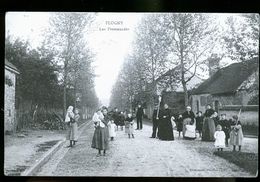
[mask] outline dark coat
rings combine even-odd
[[[158,130],[159,134],[159,139],[164,140],[174,140],[173,130],[171,121],[171,117],[172,115],[170,110],[169,109],[166,109],[162,110],[159,114],[159,126]]]
[[[196,119],[196,130],[201,131],[202,131],[203,121],[204,117],[202,116],[197,116]]]
[[[212,109],[207,109],[204,114],[204,117],[211,117],[214,113],[215,111]]]
[[[187,112],[189,111],[186,111],[182,114],[183,120],[187,118],[191,118],[191,123],[189,124],[193,124],[194,123],[195,115],[193,112],[194,111]]]
[[[144,115],[144,112],[142,107],[137,109],[136,117],[140,118],[141,117]]]
[[[230,120],[224,119],[226,120],[219,120],[218,125],[219,123],[222,127],[222,131],[223,130],[226,136],[226,138],[229,138],[230,137],[231,125],[232,121]]]
[[[121,113],[117,112],[114,111],[112,115],[112,119],[113,119],[115,124],[118,125],[119,125],[120,121],[120,114]]]

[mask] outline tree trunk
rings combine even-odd
[[[185,107],[189,105],[188,94],[188,92],[187,87],[185,82],[182,82],[183,89],[184,91],[184,95]]]
[[[64,76],[64,80],[63,95],[63,117],[65,120],[66,108],[67,108],[66,105],[66,87],[67,73],[67,68],[66,67],[68,66],[65,66]]]
[[[74,95],[74,107],[76,110],[77,104],[76,91],[76,84],[75,82]]]

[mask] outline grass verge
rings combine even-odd
[[[257,164],[258,158],[258,154],[254,153],[241,152],[223,151],[217,151],[213,154],[216,155],[225,159],[232,163],[233,163],[247,171],[254,175],[257,175],[258,167],[258,162]]]

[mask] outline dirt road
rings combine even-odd
[[[56,176],[163,176],[186,177],[239,177],[252,176],[247,172],[235,165],[228,162],[227,161],[212,154],[214,149],[213,145],[199,141],[189,141],[176,137],[178,133],[175,133],[175,141],[161,141],[157,139],[153,139],[149,138],[151,134],[151,126],[145,125],[143,130],[135,130],[135,138],[129,139],[124,131],[118,131],[115,141],[110,142],[110,149],[105,156],[96,157],[97,151],[91,148],[91,142],[94,130],[92,126],[85,126],[76,146],[68,150],[68,151],[64,148],[56,153],[50,161],[39,171],[38,176],[43,176],[47,175]],[[202,146],[202,142],[206,151],[213,151],[205,154],[202,147],[198,151],[198,147]]]

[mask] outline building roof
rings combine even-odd
[[[19,74],[19,70],[15,67],[17,66],[15,66],[10,62],[6,59],[5,60],[5,67],[6,65],[9,69],[9,70],[14,72],[18,74]]]
[[[257,70],[259,58],[257,57],[250,60],[238,63],[235,63],[221,69],[220,69],[213,75],[197,87],[196,89],[192,90],[192,94],[195,95],[204,94],[208,93],[209,94],[219,94],[230,93],[234,93],[244,81],[248,79],[248,77],[252,75],[253,72]]]

